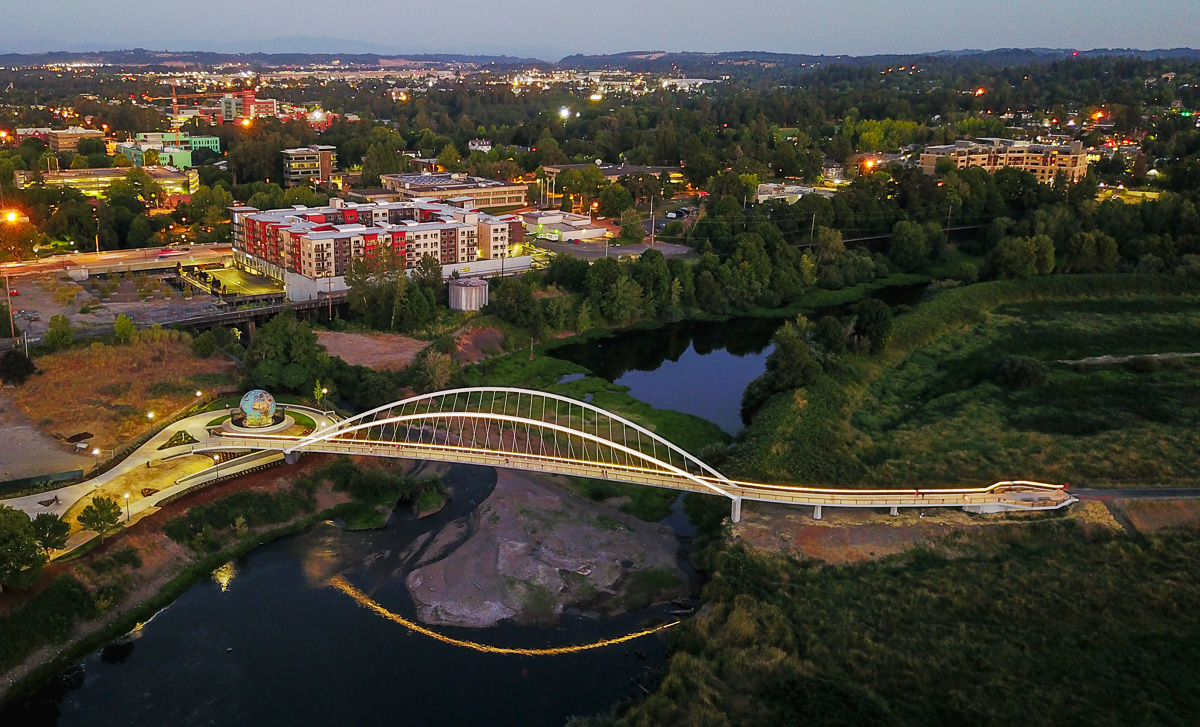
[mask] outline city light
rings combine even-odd
[[[559,109],[559,116],[564,119],[570,118],[571,113],[570,108],[564,106]]]
[[[154,418],[154,412],[150,411],[152,412],[147,412],[147,418],[151,420]]]
[[[202,391],[197,390],[195,393],[195,395],[197,398],[202,397]]]
[[[8,211],[5,216],[6,221],[10,223],[14,223],[17,221],[18,217],[17,213],[13,211]]]

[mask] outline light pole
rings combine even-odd
[[[326,387],[322,387],[321,390],[321,400],[319,403],[320,406],[323,406],[323,400],[328,393],[328,389]]]
[[[9,275],[9,266],[5,265],[5,272],[6,304],[10,320],[10,335],[13,339],[15,348],[18,344],[15,329],[15,320],[12,308],[12,299]],[[9,211],[4,218],[9,225],[14,225],[18,220],[18,213]]]
[[[131,518],[130,511],[130,497],[129,493],[125,493],[124,498],[126,507],[127,515],[126,523],[128,524]]]
[[[219,469],[220,467],[220,459],[219,455],[214,454],[212,457],[216,470],[216,479],[219,479],[220,475]]]

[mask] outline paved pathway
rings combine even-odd
[[[142,468],[151,470],[165,460],[192,455],[192,449],[219,438],[208,436],[206,423],[236,410],[227,409],[201,413],[169,425],[107,472],[82,482],[32,495],[0,500],[1,504],[25,511],[31,518],[46,511],[62,517],[75,504],[116,478]],[[120,521],[128,526],[159,509],[159,502],[217,476],[223,477],[253,468],[282,457],[280,453],[253,453],[184,476],[150,496],[138,498],[122,508]],[[98,536],[93,531],[80,531],[71,535],[64,550],[52,552],[52,559],[70,552]],[[333,425],[337,420],[329,413],[302,407],[283,407],[301,409],[321,427]],[[183,444],[160,450],[159,447],[180,431],[185,431],[197,440],[197,444]]]

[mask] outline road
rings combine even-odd
[[[542,239],[537,239],[532,241],[536,246],[558,254],[569,254],[590,261],[605,257],[617,258],[622,255],[639,255],[651,247],[646,243],[616,245],[610,244],[606,247],[604,240],[592,241],[583,241],[577,244],[554,242]],[[695,252],[689,247],[672,243],[656,242],[654,247],[668,257],[685,257],[694,256]]]
[[[147,262],[156,260],[160,247],[107,251],[97,253],[91,252],[54,256],[40,259],[5,264],[0,267],[0,271],[9,276],[17,277],[77,267],[108,266],[116,266]],[[231,253],[232,247],[226,244],[219,245],[197,245],[186,248],[186,254],[165,260],[166,264],[173,265],[175,258],[193,264],[203,264],[221,261]]]

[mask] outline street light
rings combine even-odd
[[[127,525],[131,518],[130,513],[130,497],[129,493],[125,493],[124,497],[127,513]]]
[[[216,478],[219,479],[220,475],[219,471],[220,463],[220,459],[219,455],[214,454],[212,457],[214,464],[216,468]]]
[[[149,420],[153,420],[154,416],[154,412],[151,411],[146,413],[148,414],[146,415]]]
[[[198,390],[195,392],[195,396],[198,398],[202,397],[202,391]]]

